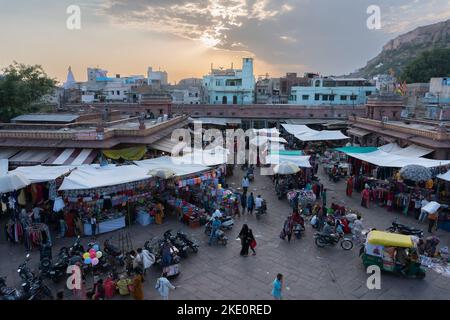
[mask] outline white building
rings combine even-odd
[[[255,79],[253,72],[253,58],[244,58],[242,69],[212,69],[210,74],[203,77],[203,86],[205,93],[205,103],[212,104],[233,104],[235,105],[250,104],[254,103]]]
[[[200,104],[201,102],[201,88],[197,87],[190,87],[186,89],[174,89],[170,90],[170,93],[172,97],[172,102],[175,104]]]
[[[108,71],[96,68],[88,68],[87,72],[88,76],[88,81],[83,83],[80,85],[81,93],[81,99],[82,103],[105,102],[132,102],[130,96],[132,92],[132,87],[142,85],[147,83],[147,79],[141,75],[136,76],[122,77],[118,74],[114,77],[108,77],[107,75]]]
[[[364,105],[367,101],[367,97],[377,91],[376,86],[365,79],[361,78],[346,78],[324,77],[316,77],[311,80],[310,86],[294,86],[291,90],[291,96],[289,99],[289,104],[310,106],[331,105]]]
[[[153,71],[153,68],[149,66],[147,74],[148,85],[158,85],[156,84],[163,85],[163,86],[168,84],[168,75],[166,71]]]

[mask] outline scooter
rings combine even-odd
[[[221,222],[221,229],[226,230],[230,230],[233,228],[234,224],[234,220],[232,217],[228,216],[221,216],[223,217],[219,218]],[[211,228],[212,219],[210,218],[206,224],[205,227],[205,232],[206,234],[208,229],[209,231]]]
[[[300,224],[296,224],[294,227],[294,234],[297,239],[301,239],[302,237],[302,232],[305,231],[305,227]]]
[[[422,238],[424,234],[422,230],[407,226],[403,224],[397,222],[397,220],[392,221],[392,226],[387,229],[387,231],[395,233],[398,233],[406,235],[413,235]]]

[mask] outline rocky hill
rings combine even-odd
[[[383,48],[380,54],[369,61],[366,66],[351,74],[351,76],[370,78],[378,74],[384,74],[388,73],[390,69],[394,70],[395,75],[400,75],[405,65],[424,51],[434,48],[450,48],[450,19],[445,21],[430,25],[419,27],[414,30],[399,36],[394,39],[389,41]]]

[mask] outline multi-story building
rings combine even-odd
[[[364,105],[367,101],[367,97],[376,92],[376,87],[370,82],[362,78],[345,78],[323,77],[316,77],[311,79],[309,86],[296,86],[291,88],[291,95],[289,99],[289,104],[313,106],[328,105]]]
[[[425,118],[426,109],[423,103],[423,99],[428,91],[429,93],[430,83],[410,83],[412,84],[407,84],[406,89],[405,98],[406,96],[406,105],[405,109],[407,118],[408,117],[421,118]]]
[[[244,58],[242,69],[212,69],[209,75],[203,77],[203,85],[205,92],[205,103],[212,104],[228,104],[239,105],[252,104],[254,100],[255,82],[253,71],[253,58]]]
[[[175,85],[167,85],[162,88],[169,93],[172,97],[172,102],[175,104],[201,104],[203,100],[203,94],[202,79],[194,78],[190,78],[186,79],[182,79]]]
[[[287,73],[286,76],[280,78],[280,84],[279,89],[280,87],[279,99],[276,103],[285,104],[289,103],[289,99],[291,96],[291,92],[293,87],[304,86],[310,86],[311,80],[314,77],[318,76],[318,74],[310,73],[305,73],[303,77],[298,77],[296,73]]]
[[[165,71],[153,71],[153,67],[149,67],[148,70],[147,75],[148,85],[152,85],[152,86],[156,85],[163,86],[168,85],[168,73]]]
[[[280,78],[269,78],[267,75],[265,78],[261,78],[257,80],[255,91],[255,104],[280,104]]]
[[[425,107],[425,118],[435,120],[450,120],[450,78],[444,77],[439,78],[430,78],[429,91],[422,100]]]

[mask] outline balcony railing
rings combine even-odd
[[[419,136],[429,138],[435,140],[448,140],[448,134],[446,138],[446,136],[438,133],[439,132],[429,130],[409,127],[407,127],[393,123],[387,122],[383,123],[382,121],[358,117],[354,117],[349,120],[355,123],[366,124],[372,126],[391,130],[412,135],[413,136]]]

